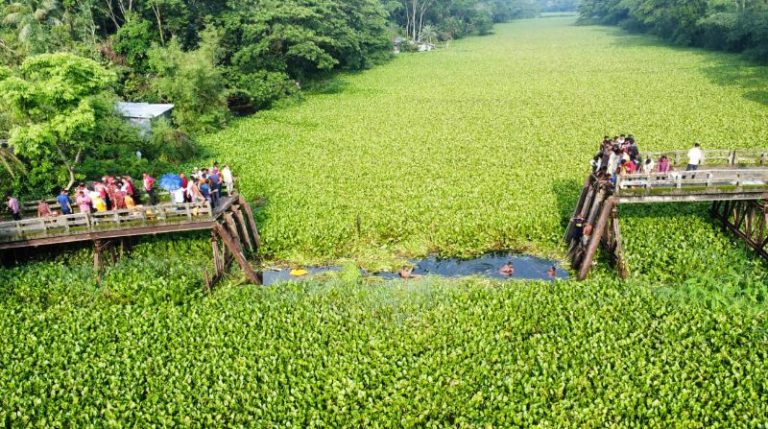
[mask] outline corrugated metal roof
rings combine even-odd
[[[143,103],[117,102],[117,110],[125,117],[129,118],[152,119],[161,116],[174,108],[174,104],[157,104]]]

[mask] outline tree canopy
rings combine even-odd
[[[734,52],[744,52],[752,58],[761,61],[768,61],[768,4],[763,0],[742,0],[738,1],[714,0],[582,0],[579,7],[580,21],[586,24],[592,23],[614,25],[619,25],[628,30],[646,32],[657,35],[673,43]]]

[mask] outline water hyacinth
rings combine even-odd
[[[451,43],[449,48],[423,55],[402,55],[387,65],[341,79],[340,92],[309,95],[302,101],[237,122],[229,129],[205,139],[208,150],[221,164],[231,164],[247,197],[267,197],[259,214],[268,262],[340,262],[344,269],[324,280],[270,287],[242,286],[236,274],[210,295],[202,295],[201,270],[210,264],[210,238],[203,234],[144,240],[96,283],[87,249],[0,271],[0,420],[7,427],[425,427],[758,427],[768,420],[766,288],[766,265],[708,219],[705,205],[621,207],[621,219],[631,279],[621,283],[602,260],[589,282],[500,282],[476,279],[371,280],[360,276],[360,262],[373,269],[394,259],[439,254],[455,256],[509,248],[562,257],[564,223],[573,208],[597,142],[606,133],[632,132],[645,150],[684,149],[696,139],[710,148],[763,147],[768,136],[768,108],[750,96],[761,71],[732,56],[663,47],[652,38],[626,35],[614,29],[572,26],[573,19],[547,19],[497,26],[496,35]]]

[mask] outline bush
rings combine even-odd
[[[245,74],[241,76],[237,92],[230,93],[233,95],[238,95],[254,110],[269,108],[275,100],[284,97],[293,93],[298,89],[296,85],[285,73],[275,72],[260,71],[253,73]]]
[[[493,29],[493,21],[490,15],[486,13],[479,13],[472,21],[472,25],[477,33],[481,36],[491,34]]]
[[[198,155],[199,151],[197,145],[189,135],[178,129],[174,128],[168,120],[163,117],[153,122],[152,132],[147,145],[147,154],[158,161],[165,163],[177,164],[188,160]]]
[[[181,130],[191,134],[208,132],[219,128],[225,124],[227,119],[226,84],[221,68],[217,66],[218,56],[218,35],[215,29],[210,28],[203,31],[203,39],[198,49],[185,53],[176,39],[172,40],[166,48],[156,46],[149,51],[149,67],[157,75],[150,85],[161,99],[176,104],[173,114],[174,119]]]

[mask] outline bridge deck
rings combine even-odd
[[[682,202],[740,200],[754,200],[764,198],[768,193],[768,168],[752,168],[705,170],[686,172],[656,173],[650,174],[634,174],[618,178],[616,185],[612,192],[619,204],[657,203],[666,202]]]
[[[223,197],[218,207],[213,211],[207,203],[195,203],[177,205],[171,204],[163,204],[155,206],[146,206],[128,210],[117,210],[93,213],[80,213],[63,216],[41,218],[37,217],[15,221],[0,222],[0,250],[16,249],[69,243],[191,231],[212,230],[219,217],[238,201],[236,196]]]
[[[618,207],[623,204],[677,203],[684,202],[713,202],[711,213],[739,236],[760,255],[768,259],[768,167],[764,167],[768,151],[760,151],[759,157],[744,158],[732,150],[719,155],[705,152],[705,156],[725,165],[712,169],[703,169],[696,171],[675,171],[667,173],[635,174],[619,177],[615,184],[592,175],[588,177],[565,235],[565,239],[569,246],[568,253],[581,281],[585,279],[592,267],[597,250],[601,246],[607,251],[623,277],[628,276],[628,268],[624,259],[618,217]]]

